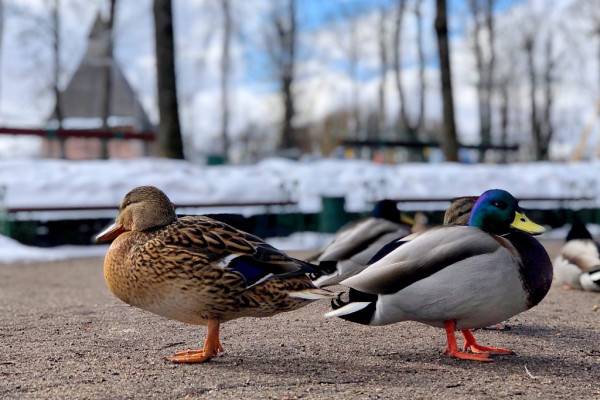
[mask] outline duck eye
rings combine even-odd
[[[502,210],[507,208],[507,204],[505,202],[501,201],[494,201],[493,200],[492,205]]]

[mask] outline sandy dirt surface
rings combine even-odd
[[[212,399],[293,398],[427,399],[432,398],[470,399],[507,398],[532,399],[600,399],[600,295],[553,288],[541,305],[510,320],[511,331],[475,331],[480,343],[511,348],[518,355],[497,357],[494,363],[484,364],[450,359],[440,354],[446,342],[443,330],[409,322],[383,327],[364,327],[337,319],[326,320],[321,317],[328,308],[327,302],[313,304],[298,311],[266,319],[242,319],[225,324],[221,331],[225,354],[204,365],[174,365],[163,359],[177,350],[199,346],[205,329],[167,320],[125,305],[111,295],[104,284],[100,258],[56,263],[0,266],[0,398],[208,398]]]

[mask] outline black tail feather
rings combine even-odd
[[[315,280],[320,277],[324,275],[328,275],[334,273],[337,268],[337,261],[320,261],[318,265],[312,264],[313,270],[309,275],[310,280]]]
[[[369,302],[370,304],[366,307],[352,313],[340,316],[342,319],[361,324],[369,325],[376,310],[377,295],[366,293],[351,288],[346,292],[339,293],[337,297],[331,301],[331,307],[335,310],[354,302]],[[341,296],[347,295],[348,300],[344,300]]]

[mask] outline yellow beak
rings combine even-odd
[[[515,217],[513,221],[510,226],[516,229],[533,235],[540,234],[545,232],[545,228],[542,226],[533,222],[523,213],[519,212],[515,212]]]
[[[400,216],[400,221],[405,224],[413,226],[415,222],[414,218],[411,217],[403,213],[401,213]]]

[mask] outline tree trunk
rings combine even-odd
[[[553,53],[553,37],[551,33],[547,38],[545,49],[545,65],[543,81],[544,87],[544,97],[545,99],[542,125],[543,129],[542,133],[543,137],[541,152],[541,160],[548,160],[550,143],[553,137],[554,129],[552,119],[554,99],[553,86],[553,76],[555,63]]]
[[[443,101],[443,127],[444,131],[441,139],[441,143],[444,154],[447,161],[458,161],[458,144],[454,112],[453,94],[451,76],[450,50],[448,39],[447,8],[446,0],[436,0],[436,11],[435,26],[438,48],[438,52],[440,64],[440,72],[441,86]]]
[[[417,119],[415,126],[415,129],[417,137],[423,127],[425,118],[426,75],[425,74],[426,63],[424,47],[423,21],[422,8],[423,0],[417,0],[415,7],[415,13],[417,33],[417,44],[418,60],[419,68],[418,66],[419,80],[419,107]]]
[[[116,0],[109,0],[109,14],[107,26],[107,34],[109,35],[105,58],[106,65],[104,67],[105,81],[102,116],[102,129],[109,130],[109,120],[111,113],[112,87],[113,56],[114,56],[113,51],[113,30],[115,15]],[[101,139],[101,159],[109,159],[108,139]]]
[[[600,24],[597,28],[596,36],[597,44],[597,61],[598,75],[597,77],[599,86],[598,87],[598,91],[600,94]],[[597,113],[600,113],[600,108],[599,108]],[[599,106],[600,107],[600,102],[599,104],[598,108]]]
[[[407,0],[398,0],[396,10],[393,53],[394,74],[400,109],[398,120],[398,129],[400,135],[405,134],[408,140],[413,141],[418,141],[420,132],[424,121],[425,99],[425,60],[423,38],[423,28],[421,10],[422,4],[422,0],[418,0],[415,5],[415,12],[417,36],[417,47],[419,70],[419,99],[418,114],[414,123],[411,119],[408,110],[402,75],[402,35],[403,21],[406,10]],[[421,161],[424,159],[422,151],[418,149],[409,149],[409,161]]]
[[[417,140],[417,138],[410,122],[406,105],[406,98],[402,78],[402,35],[403,21],[406,8],[406,4],[407,0],[398,0],[397,4],[394,28],[394,39],[393,54],[394,74],[400,108],[399,119],[399,129],[401,134],[405,132],[409,140],[413,141]]]
[[[477,88],[479,120],[480,141],[482,145],[489,145],[492,141],[491,100],[494,82],[495,51],[494,46],[494,18],[493,14],[494,0],[486,0],[486,7],[482,7],[480,0],[470,0],[469,5],[473,19],[474,24],[473,39],[473,50],[476,62],[477,80],[476,88]],[[487,58],[484,56],[483,45],[481,39],[484,29],[482,21],[485,22],[485,29],[487,32],[489,56]],[[481,149],[479,153],[479,158],[481,162],[485,159],[485,150]]]
[[[172,10],[171,0],[154,0],[153,9],[155,29],[155,37],[157,72],[157,94],[160,120],[158,136],[159,142],[159,151],[162,156],[170,158],[184,159],[183,146],[180,127],[176,82],[175,57]]]
[[[538,118],[537,101],[536,95],[537,91],[537,80],[535,68],[534,53],[534,48],[535,42],[532,36],[525,37],[525,49],[527,61],[527,72],[529,81],[530,97],[530,120],[531,130],[534,148],[534,155],[536,160],[542,160],[542,136],[541,129]]]
[[[3,42],[5,22],[5,4],[4,0],[0,0],[0,71],[2,70],[3,52],[2,53],[3,47]],[[2,115],[1,108],[1,104],[2,98],[1,96],[2,92],[1,90],[2,86],[1,75],[0,78],[0,116]]]
[[[358,48],[357,25],[356,18],[354,15],[349,23],[350,27],[349,37],[350,35],[349,63],[350,75],[352,79],[352,109],[353,125],[352,129],[354,134],[354,138],[360,139],[362,129],[361,122],[359,93],[358,70],[359,57]]]
[[[62,129],[63,116],[62,112],[61,93],[59,85],[61,68],[60,51],[61,46],[60,25],[60,0],[55,0],[52,9],[52,26],[53,40],[52,44],[53,46],[52,50],[53,62],[53,76],[52,89],[54,93],[55,101],[54,110],[53,114],[57,121],[58,125],[58,129]],[[65,155],[61,153],[61,157],[65,158]]]
[[[492,96],[495,85],[495,66],[496,60],[495,37],[494,10],[495,0],[487,0],[487,6],[485,12],[485,16],[486,28],[488,32],[488,42],[489,56],[487,64],[487,69],[485,93],[484,99],[485,109],[484,131],[485,131],[490,145],[492,141]]]
[[[509,81],[503,81],[500,86],[500,113],[501,145],[506,146],[508,143],[508,137],[509,115],[509,102],[510,98],[509,93]],[[501,161],[505,164],[508,160],[507,157],[508,151],[502,151]]]
[[[229,138],[229,120],[230,116],[229,91],[229,82],[231,67],[231,56],[230,47],[232,32],[232,16],[230,0],[221,0],[221,5],[223,21],[223,35],[221,61],[221,78],[220,82],[221,90],[221,131],[223,155],[226,161],[229,156],[229,149],[230,145]]]
[[[381,75],[378,94],[378,106],[379,110],[377,118],[378,118],[378,127],[377,132],[380,138],[386,126],[386,88],[388,64],[388,53],[387,30],[386,24],[387,18],[387,8],[382,6],[379,10],[378,43],[379,47],[380,69],[380,75]],[[371,137],[368,139],[378,139],[375,137]]]
[[[284,111],[279,146],[281,150],[297,147],[297,143],[293,121],[296,113],[293,89],[295,76],[295,65],[297,32],[296,29],[296,0],[288,0],[286,10],[279,14],[274,16],[274,21],[277,37],[277,50],[274,56],[279,70],[279,74]]]

